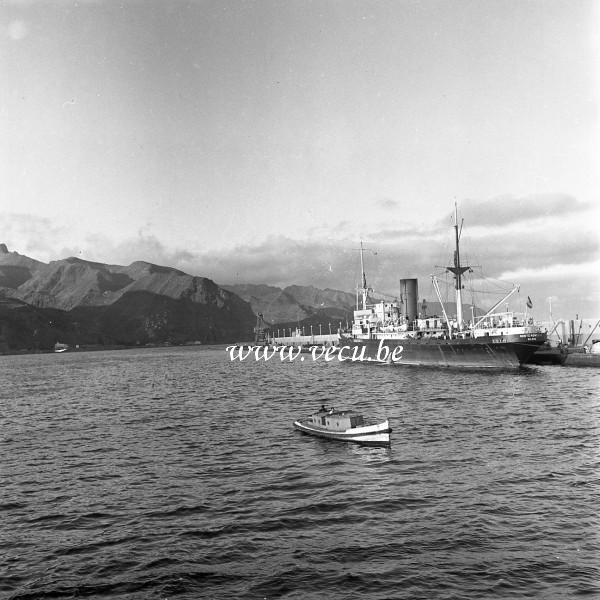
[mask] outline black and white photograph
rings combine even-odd
[[[353,600],[600,599],[600,0],[0,0],[0,598],[8,600]]]

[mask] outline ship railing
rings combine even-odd
[[[527,315],[527,313],[507,312],[502,312],[498,313],[491,313],[478,323],[476,329],[490,329],[506,327],[517,327],[538,326],[539,324],[534,322],[533,317]]]

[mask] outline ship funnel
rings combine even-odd
[[[418,316],[417,306],[418,304],[418,279],[400,279],[400,290],[402,305],[402,309],[403,315],[407,317],[409,321],[415,320]]]

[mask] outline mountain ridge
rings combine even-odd
[[[222,284],[222,287],[231,291],[250,303],[255,313],[263,315],[266,322],[272,324],[310,321],[318,312],[325,313],[325,318],[332,311],[337,319],[342,312],[344,318],[351,317],[354,309],[355,296],[347,292],[327,288],[323,290],[312,286],[291,285],[284,288],[262,284]]]
[[[189,275],[180,270],[143,261],[136,261],[126,266],[89,261],[74,257],[43,263],[7,249],[5,244],[0,246],[0,296],[3,300],[0,310],[0,348],[11,350],[24,345],[26,349],[47,349],[51,340],[77,344],[113,344],[136,345],[152,343],[220,342],[251,339],[256,317],[249,304],[230,291],[224,289],[208,278]]]

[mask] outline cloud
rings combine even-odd
[[[505,207],[495,215],[505,217],[501,224],[484,227],[480,218],[478,225],[464,229],[461,248],[463,263],[474,266],[474,275],[499,294],[513,283],[520,284],[522,292],[536,299],[538,310],[543,310],[542,298],[557,296],[557,306],[584,314],[600,316],[600,292],[596,276],[600,262],[600,240],[595,227],[597,220],[593,208],[575,201],[565,204],[562,197],[535,197],[526,221],[511,220]],[[343,237],[327,241],[321,236],[315,239],[301,241],[279,236],[253,246],[232,248],[230,252],[205,253],[197,266],[219,283],[264,283],[281,287],[291,284],[310,285],[353,291],[360,278],[356,240]],[[452,284],[451,275],[445,274],[444,266],[452,263],[454,244],[453,233],[449,222],[429,228],[411,226],[367,233],[365,237],[367,247],[377,251],[377,255],[364,253],[368,283],[379,291],[393,295],[397,293],[399,278],[418,277],[420,286],[420,294],[430,299],[434,298],[429,275],[435,273]],[[542,203],[547,209],[544,217],[537,218]],[[491,294],[481,301],[484,306],[491,298]]]
[[[563,318],[574,318],[577,312],[581,317],[600,319],[600,280],[592,274],[600,273],[600,258],[586,262],[582,262],[578,264],[550,264],[537,268],[518,268],[513,271],[507,271],[502,275],[508,279],[528,282],[529,287],[526,294],[534,298],[540,309],[546,310],[549,316],[551,299],[554,315]]]
[[[518,268],[513,271],[508,271],[503,274],[506,278],[511,280],[526,279],[532,281],[537,281],[550,282],[560,280],[567,280],[574,278],[588,277],[590,273],[600,273],[600,260],[596,260],[577,264],[570,263],[560,264],[552,264],[537,268]]]
[[[5,243],[9,249],[43,262],[48,262],[73,256],[87,260],[116,264],[129,264],[134,261],[141,260],[183,269],[197,265],[197,256],[185,250],[168,248],[155,236],[140,230],[136,236],[118,242],[103,234],[83,234],[66,225],[58,225],[49,218],[29,214],[0,212],[0,243]]]
[[[568,194],[540,194],[517,197],[509,195],[500,196],[484,201],[469,199],[459,202],[459,218],[463,215],[469,227],[482,226],[489,226],[504,227],[512,224],[539,219],[564,215],[571,215],[589,209],[589,205],[581,202]],[[445,223],[451,217],[450,213],[447,218],[440,220],[440,224]]]
[[[439,245],[440,238],[444,236],[448,237],[450,234],[450,230],[447,224],[443,226],[435,226],[424,228],[421,226],[409,226],[397,227],[393,229],[384,229],[368,232],[365,239],[373,240],[374,245],[380,244],[397,243],[401,241],[405,244],[412,243],[416,244],[425,240],[429,242],[436,240]]]
[[[196,264],[196,256],[186,250],[172,249],[165,246],[155,235],[139,230],[136,236],[116,242],[103,234],[91,234],[86,236],[81,243],[63,249],[62,257],[75,256],[88,260],[113,264],[126,265],[136,261],[143,261],[176,268],[185,271]]]
[[[598,236],[592,231],[579,231],[576,236],[560,235],[555,228],[541,228],[524,233],[520,231],[488,231],[483,235],[473,237],[463,255],[466,262],[483,265],[490,276],[502,278],[505,273],[515,271],[520,268],[539,269],[554,264],[585,264],[593,257],[598,255],[600,244]]]
[[[19,213],[0,213],[0,229],[2,237],[0,241],[6,244],[10,251],[15,251],[45,262],[56,259],[60,256],[60,246],[61,240],[68,239],[68,230],[63,226],[57,225],[50,219],[34,215]]]
[[[127,264],[139,260],[170,266],[197,275],[209,277],[221,283],[263,283],[282,287],[293,283],[329,287],[351,291],[360,277],[358,241],[346,236],[331,241],[320,235],[313,239],[300,240],[280,235],[270,237],[258,244],[233,247],[227,251],[194,252],[184,248],[170,248],[154,235],[141,229],[134,237],[116,241],[103,234],[87,234],[77,241],[75,233],[44,218],[13,213],[0,215],[0,226],[4,234],[2,241],[12,249],[46,262],[73,255],[90,260],[118,264]],[[600,253],[600,241],[593,229],[578,231],[576,236],[561,235],[560,222],[553,225],[528,229],[525,234],[521,230],[485,229],[466,230],[461,248],[462,262],[479,268],[476,272],[490,278],[514,280],[513,273],[527,274],[551,265],[573,265],[586,264]],[[442,271],[434,266],[451,264],[453,249],[453,235],[449,224],[442,228],[424,229],[412,227],[368,233],[365,237],[365,263],[369,281],[380,290],[393,292],[398,286],[398,279],[408,277],[428,278],[431,273]]]
[[[254,283],[282,287],[295,284],[337,289],[353,292],[360,279],[358,241],[347,235],[332,240],[323,235],[301,240],[277,234],[255,244],[234,246],[227,250],[201,252],[170,247],[154,235],[142,229],[130,238],[116,241],[103,234],[84,235],[78,242],[75,232],[44,218],[14,213],[0,215],[0,229],[9,248],[45,262],[73,255],[100,262],[125,265],[140,260],[176,268],[193,275],[207,277],[221,284]],[[581,315],[600,316],[600,292],[596,275],[600,270],[600,241],[595,228],[594,211],[574,221],[559,215],[513,227],[476,227],[464,230],[461,254],[464,263],[474,266],[474,275],[489,282],[520,284],[523,293],[534,298],[537,310],[544,309],[542,299],[557,296],[555,317],[559,307],[572,308]],[[451,284],[451,276],[444,273],[443,266],[451,264],[453,251],[453,233],[449,222],[430,229],[409,226],[381,232],[373,231],[366,236],[365,268],[369,285],[381,293],[397,295],[400,278],[419,278],[420,297],[434,298],[429,275],[435,272]]]
[[[238,246],[227,253],[219,252],[210,252],[199,256],[199,262],[213,278],[222,283],[264,283],[283,287],[293,283],[310,284],[320,287],[333,287],[339,284],[341,279],[347,279],[348,259],[353,253],[355,261],[358,255],[338,242],[314,242],[294,240],[283,236],[272,236],[261,244],[253,246]],[[353,281],[349,280],[347,287],[353,287]]]
[[[553,295],[557,297],[554,303],[556,310],[569,310],[591,316],[600,315],[600,291],[595,277],[589,275],[599,272],[600,260],[590,259],[597,245],[595,240],[563,240],[549,253],[548,248],[552,235],[548,233],[546,238],[530,237],[530,246],[508,244],[504,257],[496,258],[494,246],[499,244],[496,239],[490,247],[475,249],[491,260],[482,264],[482,269],[475,268],[473,276],[479,278],[485,293],[473,296],[469,290],[466,302],[473,300],[481,306],[492,306],[514,283],[521,285],[521,292],[514,299],[515,307],[523,297],[531,296],[535,301],[538,318],[546,317],[544,299]],[[260,283],[282,287],[292,284],[311,285],[353,292],[360,280],[359,258],[352,240],[329,242],[300,241],[281,237],[274,237],[259,245],[233,248],[229,253],[206,253],[189,262],[189,269],[196,274],[203,274],[221,284]],[[452,256],[444,256],[437,245],[425,243],[415,245],[412,241],[381,245],[376,255],[365,252],[365,267],[368,282],[376,291],[394,296],[398,294],[399,279],[416,277],[419,281],[419,297],[433,300],[435,296],[429,275],[435,271],[449,285],[448,298],[452,296],[452,276],[433,266],[450,264]]]

